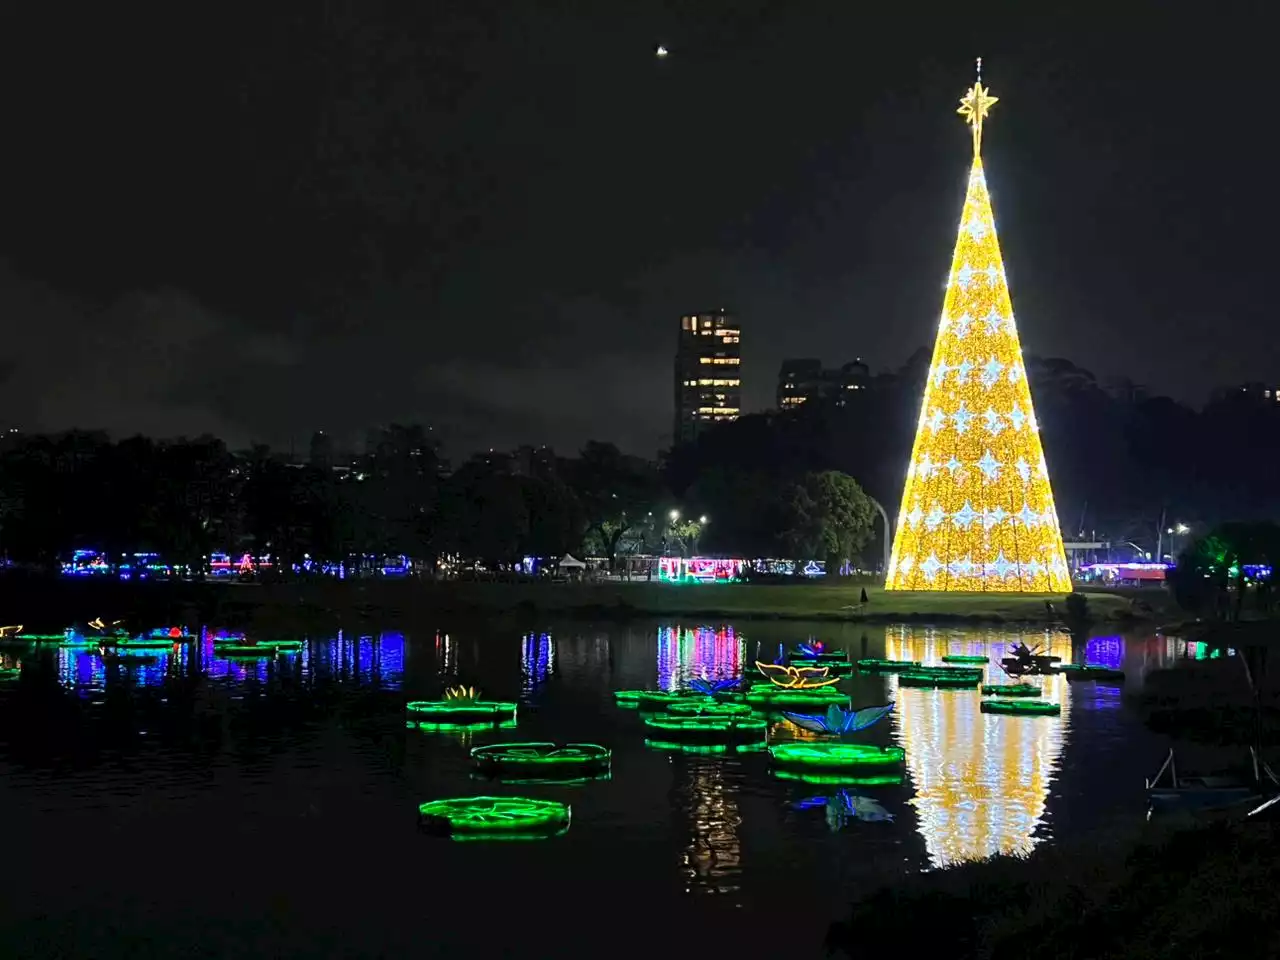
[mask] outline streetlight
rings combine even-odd
[[[672,509],[669,514],[669,518],[673,523],[677,521],[680,517],[680,511],[677,509]]]
[[[704,514],[699,519],[699,524],[705,525],[709,522],[709,518]]]

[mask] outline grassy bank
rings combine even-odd
[[[861,585],[781,584],[674,585],[650,582],[582,584],[398,581],[316,581],[256,585],[49,580],[45,581],[0,581],[0,621],[54,626],[92,618],[219,622],[234,626],[274,619],[306,624],[365,617],[430,617],[443,614],[547,615],[601,619],[640,617],[694,617],[708,620],[745,618],[867,622],[1044,623],[1050,619],[1045,600],[1051,601],[1060,616],[1064,608],[1061,595],[905,593],[865,587],[869,602],[861,604]],[[1128,599],[1107,593],[1089,593],[1089,614],[1096,620],[1122,620],[1132,613]]]
[[[1149,837],[1135,846],[1109,842],[1089,848],[1041,847],[1028,858],[1000,858],[927,874],[879,891],[854,905],[848,919],[832,925],[828,946],[849,957],[864,957],[880,952],[1001,960],[1122,957],[1137,960],[1280,956],[1280,901],[1273,895],[1280,877],[1280,860],[1273,855],[1278,832],[1269,824],[1219,824]]]

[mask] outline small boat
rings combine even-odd
[[[1172,748],[1156,775],[1146,781],[1150,816],[1179,812],[1206,812],[1261,802],[1263,798],[1262,786],[1256,775],[1257,765],[1257,753],[1251,746],[1250,751],[1254,764],[1255,776],[1252,781],[1245,777],[1230,775],[1178,775]]]

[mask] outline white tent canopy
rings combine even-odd
[[[586,567],[585,563],[575,558],[571,554],[567,554],[559,561],[559,567],[563,569],[566,568],[581,569]]]

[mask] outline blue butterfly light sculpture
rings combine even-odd
[[[838,737],[844,737],[868,728],[889,714],[893,708],[893,702],[887,704],[863,708],[858,710],[848,710],[835,705],[830,706],[825,715],[808,715],[783,712],[783,716],[790,722],[803,729],[814,733],[834,735]]]
[[[852,819],[868,822],[892,821],[895,817],[876,801],[868,797],[852,795],[841,789],[837,794],[831,797],[812,797],[801,801],[796,804],[797,809],[823,808],[828,826],[833,831],[838,831]]]
[[[741,683],[740,678],[733,678],[717,680],[710,680],[703,678],[695,678],[690,681],[690,688],[698,693],[710,696],[714,694],[731,690]]]

